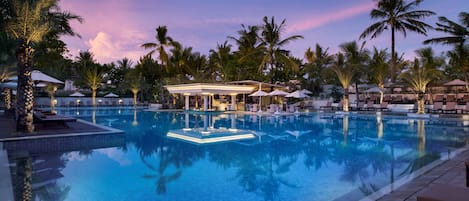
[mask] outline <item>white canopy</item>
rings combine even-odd
[[[79,92],[75,92],[70,95],[68,96],[75,97],[84,97],[85,95]]]
[[[53,83],[60,84],[62,84],[65,83],[55,78],[41,72],[42,71],[37,70],[33,70],[32,72],[31,70],[31,79],[36,82]],[[18,80],[18,77],[16,76],[12,77],[10,77],[9,80],[16,81]]]
[[[305,98],[309,97],[309,96],[305,94],[300,90],[296,90],[298,91],[295,91],[285,96],[286,97],[301,98]]]
[[[301,92],[305,94],[312,94],[312,92],[306,89],[302,89]]]
[[[288,93],[280,90],[275,90],[267,94],[270,96],[284,96],[288,95]]]
[[[261,90],[259,90],[249,95],[250,96],[255,96],[259,97],[263,96],[267,96],[270,94]]]
[[[365,92],[370,93],[380,93],[383,91],[378,87],[372,87],[372,88],[365,90]]]
[[[114,98],[119,97],[119,96],[111,92],[111,93],[108,94],[103,97],[109,97]]]

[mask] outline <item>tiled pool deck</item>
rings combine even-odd
[[[469,161],[469,145],[464,150],[454,156],[449,156],[441,161],[432,168],[423,172],[423,173],[381,197],[380,196],[375,200],[383,201],[394,201],[398,200],[407,201],[416,201],[417,195],[430,186],[437,184],[443,184],[466,188],[466,174],[464,161]],[[73,136],[77,137],[81,135],[90,135],[117,133],[120,131],[114,129],[92,124],[81,120],[69,123],[69,128],[47,128],[37,129],[35,136],[28,136],[15,133],[15,129],[13,120],[0,114],[0,145],[2,141],[19,141],[27,139],[35,139],[54,138],[66,136]],[[362,200],[374,200],[376,199],[371,197]]]

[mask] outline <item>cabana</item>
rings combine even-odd
[[[199,96],[199,95],[203,97],[203,110],[206,112],[211,104],[211,98],[209,103],[209,97],[216,95],[231,95],[231,105],[230,110],[236,110],[235,106],[236,104],[236,96],[239,94],[250,94],[257,87],[250,85],[242,85],[228,84],[206,83],[195,83],[191,84],[168,85],[164,86],[171,94],[180,94],[185,96],[185,105],[184,109],[189,111],[189,100],[190,96]]]

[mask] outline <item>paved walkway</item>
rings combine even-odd
[[[469,161],[469,150],[466,150],[461,153],[450,159],[440,164],[409,182],[403,185],[392,192],[378,199],[380,201],[416,201],[417,195],[425,189],[435,184],[442,184],[465,188],[466,188],[466,178],[465,161]]]

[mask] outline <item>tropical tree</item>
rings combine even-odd
[[[469,39],[469,12],[459,12],[459,20],[462,24],[459,24],[442,16],[438,17],[439,22],[436,23],[437,27],[436,26],[435,30],[448,34],[449,36],[438,37],[429,39],[422,42],[425,44],[437,43],[446,44],[453,44],[457,46],[463,46],[465,41]]]
[[[263,19],[264,23],[261,28],[261,34],[259,38],[261,46],[263,46],[263,57],[262,61],[259,66],[259,72],[265,72],[276,71],[278,67],[283,66],[286,68],[292,69],[294,71],[298,71],[299,65],[289,56],[289,52],[282,47],[291,42],[300,39],[304,38],[300,35],[295,35],[287,37],[283,40],[281,35],[285,28],[286,24],[286,19],[282,20],[280,24],[276,24],[273,16],[270,21],[266,15]],[[273,82],[277,80],[271,80]]]
[[[231,53],[231,48],[232,46],[228,44],[228,41],[226,41],[222,44],[217,44],[217,49],[215,50],[211,49],[210,51],[209,60],[209,66],[213,66],[213,70],[216,75],[218,79],[223,80],[227,77],[229,73],[227,72],[228,70],[229,63],[232,59],[233,55]]]
[[[137,95],[140,90],[141,85],[142,75],[137,69],[130,69],[126,74],[124,79],[128,89],[132,92],[133,96],[134,107],[138,106],[137,105]]]
[[[333,61],[333,56],[328,53],[328,49],[324,49],[317,43],[313,52],[310,47],[306,51],[304,57],[306,61],[303,70],[305,75],[307,75],[305,88],[311,91],[314,95],[318,95],[322,91],[321,86],[325,83],[323,75],[323,71],[331,65]]]
[[[32,133],[34,129],[33,122],[33,105],[34,101],[33,88],[33,82],[31,78],[31,71],[34,66],[33,61],[34,51],[33,44],[41,41],[51,31],[57,30],[53,28],[62,26],[54,23],[55,16],[63,14],[59,9],[57,0],[38,0],[36,1],[7,1],[5,6],[10,7],[11,13],[6,21],[6,25],[3,25],[6,31],[12,39],[17,40],[18,47],[16,51],[18,78],[17,107],[17,130],[28,133]],[[68,33],[61,32],[61,34],[69,34],[74,32],[72,30]],[[64,22],[68,22],[68,17]],[[8,2],[12,3],[10,6]]]
[[[54,84],[49,84],[46,86],[46,90],[50,97],[51,105],[51,112],[54,112],[55,106],[55,100],[54,95],[57,90],[57,86]]]
[[[335,61],[334,61],[332,69],[336,74],[339,81],[344,91],[342,103],[343,103],[343,109],[344,113],[349,111],[349,88],[352,82],[352,80],[355,75],[356,68],[355,70],[351,65],[347,65],[345,59],[345,57],[343,53],[339,52],[336,57]]]
[[[166,26],[158,26],[156,29],[156,38],[157,42],[150,42],[142,44],[141,47],[142,47],[146,49],[153,49],[147,54],[152,54],[156,52],[158,52],[159,56],[159,58],[162,64],[165,65],[167,64],[169,60],[169,56],[166,51],[165,48],[172,46],[174,41],[171,37],[167,36],[167,32],[168,30]]]
[[[435,57],[432,48],[424,48],[416,51],[419,58],[415,58],[414,62],[407,71],[403,72],[400,76],[402,80],[408,83],[413,89],[417,96],[417,114],[425,114],[425,101],[424,97],[426,93],[426,89],[429,83],[441,77],[442,73],[438,69],[444,62],[444,58]]]
[[[234,52],[233,62],[228,63],[224,71],[228,77],[227,80],[242,80],[246,79],[263,80],[262,74],[258,73],[259,65],[263,58],[263,46],[261,46],[258,34],[260,27],[258,26],[249,26],[241,25],[242,29],[237,32],[239,36],[237,38],[233,36],[229,36],[228,38],[234,41],[238,47],[238,50]]]
[[[101,85],[104,79],[104,73],[105,73],[97,64],[86,69],[84,69],[82,77],[86,85],[89,86],[92,91],[92,104],[94,108],[96,105],[96,96],[97,90]]]
[[[415,10],[423,0],[416,0],[408,2],[403,0],[378,0],[375,8],[370,13],[371,18],[379,21],[374,23],[363,31],[359,38],[362,39],[370,35],[372,39],[378,36],[389,28],[391,32],[391,63],[390,67],[391,75],[391,82],[395,82],[396,66],[395,39],[395,32],[398,31],[403,33],[405,38],[407,31],[415,32],[421,34],[426,35],[427,30],[433,27],[420,20],[424,18],[435,14],[434,12],[427,10]]]
[[[390,74],[389,70],[389,66],[388,62],[389,58],[389,54],[387,53],[386,49],[382,50],[378,50],[375,46],[373,49],[373,54],[369,62],[368,66],[370,70],[370,81],[378,86],[380,90],[380,103],[382,103],[383,99],[385,83],[388,79]]]
[[[449,59],[448,65],[446,69],[448,76],[454,78],[462,78],[467,83],[469,82],[469,45],[465,45],[461,46],[457,46],[452,50],[447,52],[447,55]],[[467,84],[466,85],[466,89],[469,94],[469,84]]]
[[[350,42],[344,43],[340,45],[340,48],[344,55],[345,56],[347,68],[353,70],[353,75],[352,80],[355,84],[356,92],[356,100],[359,101],[359,98],[358,85],[361,81],[361,77],[365,74],[362,72],[366,71],[366,69],[367,63],[369,59],[368,50],[364,48],[366,42],[364,42],[359,46],[356,41],[354,41]]]

